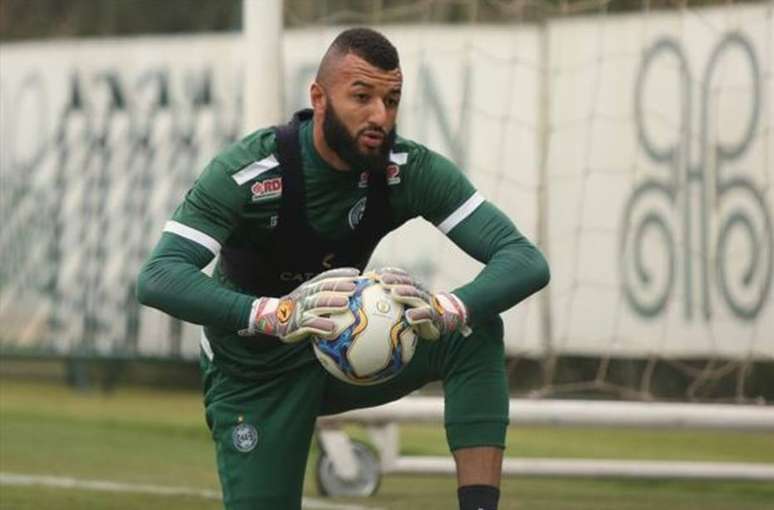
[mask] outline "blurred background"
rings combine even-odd
[[[253,129],[281,122],[308,103],[308,89],[323,51],[343,27],[365,24],[383,31],[399,49],[405,82],[398,131],[453,159],[488,200],[495,202],[545,253],[553,269],[550,287],[504,314],[512,397],[532,400],[658,402],[710,405],[724,404],[768,410],[774,396],[774,305],[772,301],[774,190],[774,2],[478,0],[220,0],[0,0],[0,464],[0,508],[40,508],[61,498],[63,489],[24,491],[24,476],[55,476],[202,489],[160,496],[152,491],[116,492],[70,491],[73,508],[173,508],[175,504],[216,508],[217,483],[198,396],[198,328],[136,304],[135,277],[170,214],[212,156]],[[513,428],[510,454],[521,457],[643,458],[774,463],[773,423],[764,432],[577,428]],[[774,496],[762,481],[715,484],[712,501],[697,499],[708,487],[671,481],[657,487],[641,482],[611,486],[565,480],[561,483],[511,481],[504,493],[519,494],[519,508],[571,508],[616,507],[763,508]],[[473,278],[480,268],[428,223],[416,220],[383,241],[371,264],[404,266],[433,288],[452,288]],[[374,508],[395,504],[452,508],[453,478],[440,477],[423,493],[397,474],[385,479]],[[441,424],[430,426],[401,425],[406,453],[446,454]],[[105,447],[121,454],[123,469],[106,468]],[[321,499],[310,499],[305,506],[327,508]],[[333,508],[362,504],[342,499]],[[440,388],[429,387],[424,395],[440,395]]]

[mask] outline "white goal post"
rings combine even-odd
[[[283,0],[243,0],[243,37],[245,49],[244,82],[244,94],[243,133],[247,133],[259,126],[276,124],[281,121],[284,112],[282,80],[283,66],[282,54],[283,30]]]

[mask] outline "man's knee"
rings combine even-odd
[[[501,342],[504,340],[504,323],[500,315],[495,316],[487,319],[478,324],[474,324],[473,329],[473,335],[475,335],[477,329],[481,331],[482,336]]]
[[[473,333],[459,344],[460,349],[444,377],[445,403],[445,421],[448,444],[452,450],[463,448],[491,446],[501,448],[505,447],[505,434],[508,423],[508,389],[505,362],[502,319],[498,316],[473,325]]]
[[[464,338],[460,345],[460,358],[467,360],[472,364],[485,364],[499,369],[504,362],[505,355],[504,336],[504,327],[502,318],[498,315],[472,325],[472,332],[468,337]]]

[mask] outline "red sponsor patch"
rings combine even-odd
[[[262,181],[258,181],[251,186],[252,198],[253,202],[276,197],[281,195],[282,191],[282,180],[280,176],[276,178],[269,179]]]
[[[391,164],[386,167],[386,174],[387,184],[392,185],[397,184],[401,182],[400,173],[400,167],[396,164]]]

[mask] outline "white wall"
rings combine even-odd
[[[598,16],[550,23],[545,33],[532,26],[464,27],[383,27],[400,51],[405,84],[398,131],[454,158],[485,196],[500,206],[531,239],[540,239],[547,250],[553,273],[550,295],[533,297],[505,314],[508,346],[512,353],[539,354],[547,341],[563,353],[774,358],[771,224],[774,220],[772,103],[774,39],[770,5],[640,16]],[[52,309],[61,326],[52,347],[63,349],[82,338],[83,320],[63,320],[86,309],[102,330],[93,341],[105,351],[121,346],[126,336],[125,290],[137,265],[155,240],[165,219],[212,153],[240,131],[241,72],[249,54],[238,36],[189,36],[5,45],[0,47],[1,212],[7,226],[0,236],[2,299],[23,293],[51,306],[52,287],[63,297]],[[480,268],[426,223],[417,220],[389,237],[377,251],[374,262],[407,266],[434,288],[450,288],[471,279]],[[285,32],[285,102],[289,110],[307,105],[307,88],[323,50],[337,33],[336,28]],[[166,336],[168,320],[152,311],[141,311],[139,341],[142,351],[163,354],[174,348],[157,340]],[[540,237],[537,213],[542,170],[548,183],[547,231]],[[76,74],[84,108],[64,118],[72,76]],[[549,152],[546,168],[540,169],[540,115],[548,115]],[[57,272],[40,274],[41,261],[50,260],[52,247],[63,252]],[[539,300],[550,298],[551,338],[542,330]],[[181,349],[194,354],[197,344],[194,329],[185,331]],[[35,218],[65,215],[63,231]],[[168,83],[168,106],[158,106],[160,83]],[[540,92],[549,87],[548,111],[541,111]],[[738,153],[724,157],[717,149],[737,145]],[[673,161],[658,157],[669,146],[675,147]],[[650,62],[646,58],[651,48],[663,48]],[[96,144],[85,150],[81,141],[86,135]],[[634,265],[638,260],[650,279],[645,280]],[[548,83],[540,80],[543,65],[548,65]],[[0,316],[14,308],[5,300]],[[125,100],[117,107],[114,90]]]

